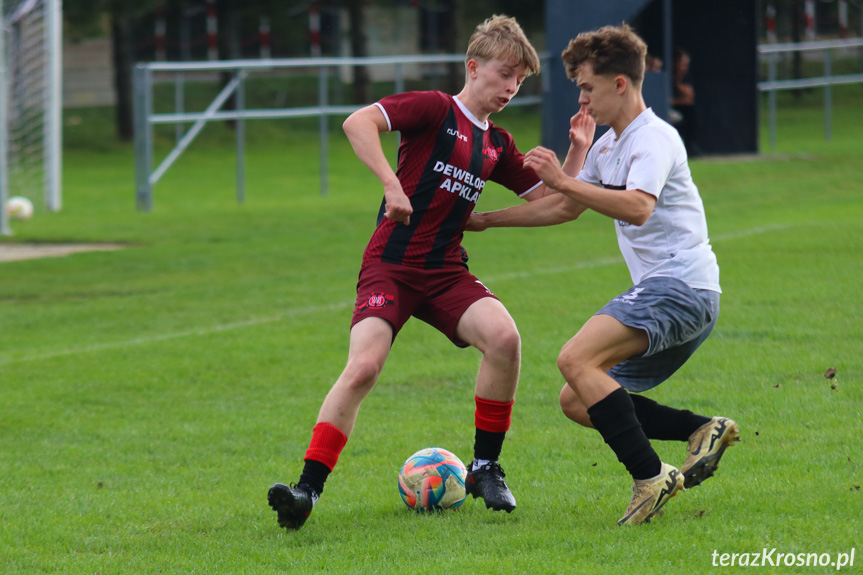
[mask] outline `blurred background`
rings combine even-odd
[[[823,99],[826,140],[831,137],[833,86],[863,83],[863,0],[730,0],[708,3],[673,0],[559,0],[325,0],[315,1],[237,0],[0,0],[3,18],[0,80],[0,122],[6,136],[0,139],[0,199],[23,194],[39,204],[43,179],[46,209],[57,212],[61,206],[62,147],[99,146],[134,142],[138,207],[148,209],[152,187],[206,124],[220,122],[236,135],[237,157],[243,156],[246,119],[304,118],[319,122],[322,193],[326,192],[328,132],[340,122],[328,118],[345,115],[390,93],[413,89],[435,89],[456,93],[463,84],[463,54],[475,25],[494,13],[515,16],[543,57],[543,73],[527,80],[511,107],[531,107],[541,119],[541,143],[563,155],[568,145],[565,127],[577,108],[578,88],[566,77],[558,55],[576,34],[610,24],[630,23],[649,45],[644,90],[646,103],[679,130],[691,157],[759,153],[763,143],[776,150],[777,98],[793,102],[816,92]],[[169,146],[168,160],[155,168],[154,151],[162,144]],[[237,188],[242,202],[243,170],[240,160]],[[9,231],[0,212],[0,234]]]
[[[516,16],[540,52],[552,48],[547,41],[547,8],[557,11],[554,21],[563,21],[572,36],[598,22],[592,11],[612,24],[626,20],[635,24],[666,71],[673,61],[663,55],[672,53],[675,46],[664,46],[656,25],[662,23],[663,11],[707,13],[715,9],[703,3],[656,1],[607,2],[490,0],[347,0],[288,2],[272,0],[141,0],[64,0],[63,90],[65,107],[117,106],[117,134],[122,139],[132,138],[132,69],[135,62],[355,56],[359,57],[463,52],[475,25],[495,12]],[[717,32],[728,40],[723,44],[712,44],[707,49],[727,59],[735,57],[733,46],[740,43],[751,49],[755,43],[784,42],[861,36],[863,25],[860,0],[781,0],[748,2],[713,3],[730,6],[743,24],[752,28],[751,38],[740,38],[733,22]],[[339,77],[352,85],[334,94],[335,102],[368,103],[374,96],[371,85],[375,78],[358,66],[353,73]],[[803,78],[806,53],[796,52],[782,57],[782,77]],[[461,66],[455,65],[455,72],[437,67],[427,72],[441,75],[441,89],[457,91],[462,83]],[[693,57],[691,72],[696,77],[710,75],[709,66]],[[862,73],[860,48],[843,55]],[[684,21],[673,34],[682,37],[692,34]],[[692,38],[686,38],[688,52],[701,51]],[[538,82],[525,89],[541,90]],[[709,30],[701,28],[697,33],[703,36]]]

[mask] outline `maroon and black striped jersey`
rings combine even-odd
[[[378,261],[433,270],[452,265],[464,266],[467,258],[461,243],[466,222],[487,182],[493,180],[523,197],[542,183],[534,171],[523,167],[524,156],[515,146],[512,135],[489,122],[481,123],[453,96],[437,91],[405,93],[386,97],[376,104],[384,113],[391,131],[399,131],[401,135],[398,157],[397,175],[413,209],[408,226],[384,218],[385,202],[381,204],[377,226],[365,251],[363,265]]]

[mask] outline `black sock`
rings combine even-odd
[[[592,406],[587,411],[593,425],[626,468],[635,480],[647,479],[657,476],[662,468],[660,459],[653,449],[636,416],[632,400],[625,389],[619,388]]]
[[[331,471],[325,464],[308,458],[305,462],[304,468],[298,483],[306,485],[313,489],[320,496],[324,489],[324,484],[328,477]]]
[[[492,432],[486,431],[476,428],[474,451],[474,458],[495,461],[499,459],[505,437],[505,432]]]
[[[709,422],[710,418],[695,414],[688,410],[680,410],[660,404],[651,399],[635,394],[630,394],[637,418],[640,422],[645,434],[649,439],[687,441],[690,435],[701,426]]]

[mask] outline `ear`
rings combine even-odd
[[[479,62],[475,59],[469,59],[466,65],[466,70],[469,78],[474,79],[477,77],[478,73]]]
[[[622,75],[617,75],[614,80],[615,84],[615,89],[618,94],[623,94],[629,84],[629,80],[626,76]]]

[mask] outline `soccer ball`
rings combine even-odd
[[[11,196],[6,203],[6,211],[8,216],[12,219],[20,221],[28,220],[33,215],[34,209],[33,203],[28,198],[21,196]]]
[[[410,508],[420,511],[455,509],[462,505],[466,497],[465,482],[467,471],[462,461],[450,451],[440,448],[426,448],[415,453],[406,460],[398,475],[399,492],[404,503]]]

